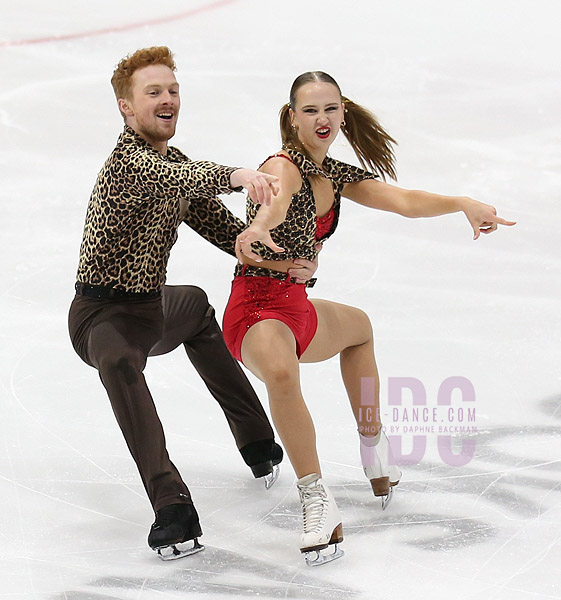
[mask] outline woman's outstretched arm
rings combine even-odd
[[[408,190],[374,180],[365,180],[360,182],[347,184],[342,192],[344,196],[362,205],[369,207],[396,213],[410,218],[431,217],[463,211],[474,232],[474,239],[478,238],[481,233],[490,233],[496,230],[499,224],[509,226],[516,225],[514,221],[508,221],[498,216],[494,207],[465,196],[446,196],[418,190]]]

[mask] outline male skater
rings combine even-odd
[[[233,255],[236,235],[246,227],[215,196],[245,187],[253,199],[266,204],[277,190],[276,177],[254,171],[227,167],[205,161],[191,161],[175,147],[168,147],[168,141],[174,134],[181,104],[173,57],[167,46],[139,50],[119,62],[111,80],[126,127],[99,174],[89,202],[80,254],[75,295],[69,314],[69,330],[73,345],[80,358],[98,370],[125,440],[136,463],[156,517],[147,542],[163,558],[177,558],[203,549],[196,539],[203,534],[189,491],[167,453],[163,429],[143,375],[147,357],[166,353],[183,344],[188,357],[223,410],[243,459],[257,477],[268,477],[267,486],[274,482],[275,466],[282,461],[282,449],[274,441],[274,433],[260,403],[245,375],[228,351],[205,292],[194,286],[164,286],[169,252],[177,237],[177,228],[182,221],[218,247]],[[310,278],[317,265],[302,260],[298,280]],[[190,550],[178,550],[175,544],[195,540]]]

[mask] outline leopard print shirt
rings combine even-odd
[[[177,229],[181,221],[179,200],[184,199],[188,206],[184,222],[213,244],[233,255],[236,235],[246,226],[225,207],[215,195],[234,191],[230,185],[230,175],[236,169],[205,161],[192,161],[176,148],[169,147],[166,155],[161,154],[126,125],[116,146],[99,173],[88,205],[77,276],[78,282],[113,287],[131,292],[148,292],[160,290],[164,284],[169,253],[177,238]]]
[[[299,169],[303,182],[301,189],[293,196],[284,221],[278,226],[271,230],[271,238],[286,251],[282,253],[276,253],[260,242],[255,242],[252,246],[257,254],[266,260],[281,260],[301,258],[312,260],[316,257],[317,253],[315,249],[316,217],[316,205],[309,176],[317,176],[328,178],[332,182],[334,191],[334,220],[330,231],[321,238],[323,242],[334,233],[338,223],[341,204],[341,192],[347,183],[357,182],[367,179],[376,179],[376,175],[360,168],[328,157],[323,161],[323,169],[299,152],[291,149],[284,150]],[[246,213],[248,224],[255,218],[259,205],[248,199],[246,207]]]

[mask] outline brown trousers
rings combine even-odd
[[[71,305],[69,315],[69,331],[73,346],[78,354],[87,364],[96,368],[109,397],[115,415],[138,469],[149,498],[155,511],[169,504],[191,502],[190,492],[168,455],[163,428],[143,374],[148,356],[165,354],[183,344],[189,358],[224,412],[238,448],[254,441],[274,438],[273,431],[261,404],[240,366],[227,349],[205,292],[195,286],[165,286],[162,297],[148,300],[128,299],[99,299],[76,295]]]

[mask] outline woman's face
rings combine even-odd
[[[318,81],[305,84],[297,91],[294,109],[290,110],[291,119],[301,143],[311,154],[317,153],[325,153],[338,134],[344,114],[344,110],[339,91],[333,84]]]

